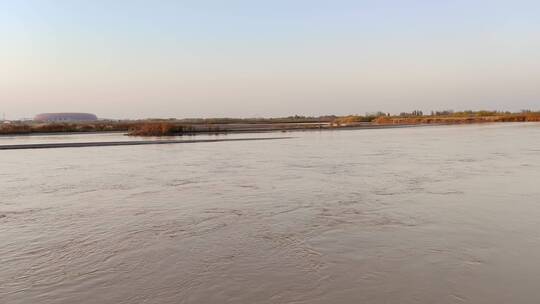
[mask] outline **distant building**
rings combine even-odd
[[[52,122],[67,122],[88,121],[96,121],[99,119],[96,115],[88,113],[44,113],[35,116],[33,121]]]

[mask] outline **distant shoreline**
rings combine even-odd
[[[337,116],[306,117],[298,116],[283,118],[238,119],[230,118],[192,119],[154,119],[129,121],[57,122],[16,122],[0,124],[0,136],[67,135],[118,133],[124,133],[131,136],[151,137],[160,136],[172,136],[206,134],[222,134],[303,131],[314,130],[369,129],[399,128],[417,126],[496,123],[501,122],[540,122],[540,112],[532,112],[516,113],[489,111],[473,112],[437,112],[431,115],[423,115],[420,110],[409,114],[403,113],[397,116],[381,113],[363,116],[354,115],[337,117]]]
[[[95,147],[127,146],[148,145],[178,144],[185,143],[204,143],[223,142],[246,141],[276,140],[281,139],[290,139],[295,137],[284,136],[280,137],[235,138],[195,139],[196,135],[213,135],[244,134],[287,132],[329,131],[348,130],[371,130],[392,129],[422,127],[452,126],[477,124],[491,125],[497,122],[484,122],[480,123],[459,124],[453,123],[409,124],[391,124],[383,125],[369,124],[341,126],[337,128],[322,128],[318,129],[310,128],[303,129],[299,128],[283,130],[283,129],[254,130],[254,129],[235,130],[217,133],[207,133],[183,134],[163,136],[133,136],[136,137],[151,137],[155,139],[143,140],[134,140],[101,142],[79,142],[57,143],[20,144],[10,145],[0,145],[0,150],[18,150],[41,149],[70,148]],[[0,135],[0,137],[11,137],[67,135],[96,134],[128,134],[123,131],[105,131],[101,132],[69,132],[43,133]],[[190,139],[174,140],[167,140],[162,138],[181,137],[179,136],[186,136]],[[160,140],[156,140],[156,138],[161,138]]]

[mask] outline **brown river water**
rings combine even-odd
[[[295,138],[282,140],[141,146],[74,148],[0,152],[0,300],[1,304],[36,303],[161,303],[518,303],[540,303],[540,124],[496,124],[372,130],[353,130],[286,133]],[[0,144],[42,142],[128,140],[120,134],[0,138]],[[281,133],[252,136],[277,136]]]

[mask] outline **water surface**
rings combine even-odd
[[[537,286],[540,279],[540,160],[540,124],[495,124],[483,125],[290,133],[296,138],[282,141],[204,143],[189,145],[142,146],[12,151],[0,151],[0,303],[369,303],[536,303],[540,296]],[[104,136],[116,140],[123,135],[89,135],[101,142]],[[62,135],[55,142],[82,139]],[[37,138],[41,143],[50,139]]]

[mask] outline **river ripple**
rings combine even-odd
[[[0,303],[370,303],[535,303],[540,296],[537,283],[540,279],[540,186],[540,124],[492,124],[482,125],[288,133],[296,138],[282,141],[204,143],[189,145],[114,147],[13,151],[0,151]],[[107,139],[116,140],[123,135],[106,135]],[[70,137],[61,137],[53,142],[71,141]],[[91,135],[98,141],[101,135]]]

